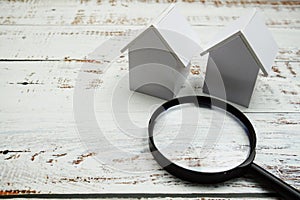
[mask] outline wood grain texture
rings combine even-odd
[[[2,60],[57,60],[83,59],[86,58],[88,54],[92,52],[103,43],[109,40],[120,40],[119,49],[123,48],[125,43],[121,41],[127,38],[132,38],[136,35],[138,30],[142,30],[143,26],[136,26],[132,27],[128,26],[121,27],[113,26],[114,27],[107,26],[99,28],[98,26],[80,26],[64,27],[50,26],[38,26],[33,29],[29,26],[8,26],[1,26],[0,35],[0,40],[1,44],[0,49],[1,53],[0,58]],[[299,61],[299,56],[300,52],[299,45],[299,40],[300,30],[296,29],[290,29],[288,32],[284,29],[275,28],[271,30],[280,48],[276,61]],[[198,27],[194,27],[201,39],[202,43],[208,42],[216,32],[221,30],[222,27],[210,26],[212,27]]]
[[[276,195],[250,177],[240,178],[216,185],[199,185],[178,180],[161,169],[148,152],[145,132],[150,113],[164,101],[129,91],[127,87],[128,65],[127,55],[118,55],[115,60],[108,59],[111,52],[135,34],[153,19],[167,6],[169,1],[68,1],[70,0],[48,2],[37,0],[35,1],[1,1],[0,26],[0,142],[0,195],[38,194],[51,194],[55,193],[68,194],[76,198],[115,197],[177,199],[195,198],[214,199],[232,198],[245,199],[275,199]],[[239,107],[249,118],[256,128],[258,138],[256,163],[260,165],[300,190],[300,84],[299,13],[300,5],[299,1],[228,1],[206,0],[204,1],[185,1],[180,5],[183,14],[193,26],[203,43],[207,42],[216,32],[252,7],[259,7],[265,14],[267,24],[279,45],[280,49],[270,74],[267,78],[260,74],[256,86],[249,109]],[[74,91],[79,82],[84,91],[94,91],[94,111],[98,123],[103,124],[102,128],[104,139],[109,140],[113,146],[130,153],[125,158],[108,161],[103,159],[118,154],[117,150],[110,152],[94,152],[89,149],[74,117]],[[180,95],[193,94],[201,94],[206,64],[205,57],[194,56],[188,82],[183,88]],[[121,126],[123,118],[118,123],[113,115],[124,114],[122,109],[114,113],[111,99],[118,94],[124,99],[121,105],[128,106],[130,118],[135,126]],[[115,46],[107,51],[97,51],[102,44],[111,40]],[[86,74],[89,80],[81,82],[79,74]],[[127,133],[133,132],[141,134],[139,139]],[[73,196],[81,193],[93,196]],[[143,152],[138,154],[131,152]]]
[[[121,26],[126,25],[146,25],[165,8],[167,7],[170,1],[165,0],[163,1],[103,1],[98,2],[92,1],[69,1],[53,2],[49,5],[47,2],[41,1],[17,2],[12,3],[2,2],[3,11],[0,15],[0,23],[11,25],[69,25],[117,25]],[[215,0],[211,1],[188,1],[180,5],[182,12],[187,18],[192,25],[202,26],[219,25],[232,21],[245,12],[245,8],[249,9],[255,7],[262,9],[266,16],[267,23],[270,27],[291,28],[299,28],[299,17],[298,10],[300,6],[299,2],[295,1],[237,1],[233,0],[229,1],[225,1]]]
[[[91,65],[90,63],[83,63],[80,61],[62,62],[4,62],[0,63],[0,81],[2,85],[1,91],[6,95],[1,99],[0,110],[3,112],[38,111],[49,108],[55,112],[62,110],[68,111],[72,111],[73,92],[79,72],[90,75],[84,86],[87,90],[94,89],[99,99],[94,99],[100,107],[105,108],[105,103],[109,103],[112,96],[112,88],[114,93],[123,92],[126,97],[133,93],[126,88],[128,75],[128,65],[126,56],[121,58],[109,64],[107,70],[103,69],[105,65],[100,63]],[[238,107],[246,112],[299,112],[300,108],[299,97],[300,92],[299,69],[299,62],[276,62],[269,77],[259,76],[250,106],[247,108]],[[205,61],[201,59],[195,59],[186,86],[181,90],[180,95],[202,94],[202,87],[205,74]]]
[[[76,131],[76,124],[73,117],[73,91],[77,75],[83,63],[73,62],[7,62],[1,64],[1,91],[6,95],[1,100],[1,150],[9,152],[2,155],[1,165],[2,169],[2,187],[13,190],[20,189],[33,189],[42,193],[105,192],[173,192],[171,191],[200,193],[211,192],[215,193],[238,192],[260,192],[262,188],[250,179],[238,179],[216,186],[205,187],[182,182],[166,173],[159,168],[153,159],[145,160],[143,158],[135,159],[133,163],[125,160],[120,162],[127,168],[133,168],[135,172],[140,170],[141,162],[153,170],[148,173],[134,174],[121,172],[110,166],[105,166],[92,158],[96,156],[95,152],[86,152],[85,145]],[[294,87],[294,82],[297,78],[297,72],[291,73],[286,63],[280,63],[269,78],[260,77],[253,101],[249,109],[245,110],[257,129],[259,139],[257,162],[295,186],[299,188],[299,180],[298,176],[299,166],[299,112],[298,95],[299,87]],[[120,58],[103,75],[93,69],[86,69],[82,73],[91,73],[96,79],[100,78],[104,81],[96,88],[95,105],[95,111],[99,119],[109,119],[112,114],[110,104],[112,84],[116,85],[127,72],[124,68],[126,58]],[[136,123],[145,126],[151,113],[147,106],[147,99],[143,95],[135,94],[135,100],[130,101],[132,120]],[[118,134],[122,134],[118,128],[114,128],[116,122],[112,120],[101,121],[112,129],[118,135],[109,139],[117,146],[129,142],[132,138],[126,138],[120,141]],[[199,84],[200,75],[191,74],[190,81]],[[134,150],[144,150],[147,144],[141,141]],[[123,91],[126,95],[130,95],[130,91],[123,87],[115,91]],[[257,101],[262,102],[260,98],[264,98],[265,104],[254,103]],[[153,100],[149,102],[156,105],[161,101]],[[292,69],[296,68],[297,63],[291,62]],[[284,113],[266,113],[271,110]],[[105,132],[107,138],[116,134],[107,135],[111,132]],[[287,78],[278,77],[279,73]],[[195,65],[192,69],[200,70]],[[130,149],[131,145],[124,147]]]
[[[31,189],[44,193],[58,193],[121,192],[143,192],[150,193],[154,192],[163,193],[169,192],[182,193],[222,193],[227,192],[238,193],[263,191],[251,178],[233,180],[217,185],[203,186],[180,181],[160,169],[153,158],[146,160],[139,158],[130,160],[116,161],[131,168],[132,172],[122,172],[112,166],[106,166],[94,159],[101,159],[102,152],[87,152],[75,131],[76,127],[72,113],[29,113],[18,119],[18,114],[2,114],[1,118],[6,117],[6,123],[1,123],[2,130],[0,135],[2,143],[0,149],[10,151],[1,155],[1,189]],[[256,162],[294,186],[299,188],[299,135],[299,114],[264,114],[250,113],[246,114],[254,124],[257,130],[258,141]],[[134,138],[129,138],[120,141],[119,137],[109,138],[113,145],[128,150],[132,147],[123,143]],[[133,173],[141,170],[142,164],[149,167],[150,171],[141,173]],[[141,142],[139,146],[135,146],[136,151],[145,149],[146,142]],[[107,121],[104,123],[113,123]]]

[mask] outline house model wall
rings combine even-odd
[[[198,37],[186,20],[177,10],[174,4],[167,9],[153,22],[132,41],[120,51],[123,52],[128,49],[129,65],[129,84],[131,90],[158,97],[164,99],[171,99],[177,94],[184,83],[189,72],[190,62],[193,55],[200,51]]]
[[[255,9],[247,15],[239,19],[227,27],[217,35],[215,37],[207,46],[201,54],[202,55],[209,53],[209,57],[206,71],[205,80],[203,88],[203,92],[248,107],[255,85],[260,68],[266,77],[267,76],[278,51],[278,47],[270,32],[265,25],[262,13]]]

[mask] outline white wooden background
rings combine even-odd
[[[94,159],[96,153],[87,151],[76,129],[73,112],[73,94],[75,84],[83,63],[92,63],[97,70],[86,69],[85,73],[91,73],[95,78],[86,89],[95,89],[95,102],[96,114],[109,113],[104,107],[110,99],[109,92],[127,73],[128,67],[127,56],[121,56],[109,65],[109,69],[102,74],[103,66],[110,62],[100,55],[93,60],[86,57],[110,37],[121,38],[134,35],[134,30],[141,29],[167,7],[168,1],[136,1],[132,0],[116,1],[91,1],[87,0],[75,1],[66,0],[60,1],[24,0],[26,1],[0,1],[0,80],[1,84],[0,115],[0,195],[31,194],[39,194],[54,198],[59,197],[79,197],[86,198],[105,197],[186,198],[191,197],[261,199],[275,198],[273,192],[260,185],[250,178],[241,178],[215,185],[199,185],[181,181],[162,171],[153,159],[143,160],[135,159],[118,161],[123,165],[138,171],[144,165],[152,169],[146,173],[130,173],[105,166]],[[249,109],[241,108],[255,125],[258,139],[256,162],[293,186],[300,189],[300,17],[300,1],[263,1],[207,0],[195,1],[191,0],[181,3],[180,8],[204,43],[209,40],[214,33],[252,7],[258,7],[265,13],[267,23],[280,48],[271,73],[269,77],[259,77]],[[189,78],[194,92],[201,95],[205,66],[202,58],[195,57]],[[151,110],[146,109],[149,113],[142,117],[133,114],[144,104],[132,105],[133,119],[145,126]],[[156,105],[164,101],[152,99],[151,103]],[[118,138],[114,137],[111,140],[119,144]],[[124,90],[127,95],[131,92]],[[56,194],[68,194],[60,196]]]

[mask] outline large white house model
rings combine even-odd
[[[127,45],[121,50],[122,53],[128,49],[129,65],[129,84],[131,90],[154,96],[164,99],[171,99],[177,94],[184,83],[189,72],[190,62],[192,56],[200,52],[200,48],[197,35],[193,30],[187,21],[177,10],[174,4],[172,4],[153,22]]]
[[[264,19],[262,13],[255,9],[247,15],[238,19],[218,34],[216,36],[207,46],[201,54],[203,55],[209,52],[209,57],[206,70],[205,80],[202,92],[225,99],[224,94],[226,95],[226,100],[248,107],[249,105],[259,71],[260,68],[264,74],[267,76],[278,51],[278,46],[264,23]],[[220,82],[223,82],[223,87],[220,87]]]

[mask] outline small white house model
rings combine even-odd
[[[190,61],[193,55],[200,52],[200,48],[197,34],[192,29],[187,21],[177,10],[174,4],[168,8],[150,25],[121,50],[122,53],[128,49],[129,65],[129,84],[131,90],[139,92],[164,99],[170,99],[177,95],[177,94],[184,83],[189,72],[190,65]]]
[[[247,107],[249,106],[250,101],[259,71],[260,68],[264,74],[267,76],[278,51],[278,46],[264,23],[263,14],[255,9],[247,15],[238,19],[218,34],[215,37],[207,46],[201,54],[203,55],[209,52],[209,58],[208,60],[203,91],[205,93],[222,98]],[[224,83],[223,88],[219,86],[220,81]],[[225,92],[226,97],[223,96]]]

